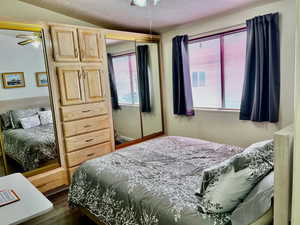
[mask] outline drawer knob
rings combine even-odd
[[[85,142],[90,142],[94,140],[95,139],[87,139],[89,140],[85,140]]]
[[[89,157],[96,155],[95,154],[95,153],[91,153],[86,156]]]
[[[88,128],[92,126],[90,125],[85,125],[84,128]]]
[[[92,110],[83,110],[82,113],[87,113],[91,111]]]

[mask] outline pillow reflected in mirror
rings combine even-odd
[[[40,120],[38,115],[36,115],[32,116],[23,118],[20,119],[20,122],[23,128],[23,129],[27,129],[40,126],[41,124]]]
[[[38,112],[41,124],[42,125],[52,124],[53,123],[52,112],[50,111],[40,111],[42,112]]]

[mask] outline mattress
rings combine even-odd
[[[56,159],[57,157],[56,143],[55,138],[53,124],[45,125],[27,129],[11,129],[3,131],[4,139],[4,147],[6,155],[18,162],[22,166],[24,171],[32,170],[40,167],[40,164],[50,160]]]
[[[201,174],[204,169],[227,159],[234,155],[243,151],[243,149],[235,146],[214,143],[195,139],[180,137],[162,137],[138,144],[96,159],[86,162],[74,173],[69,191],[69,204],[74,207],[78,207],[86,209],[90,213],[106,225],[176,225],[221,225],[230,224],[230,214],[226,213],[222,214],[201,214],[198,209],[198,199],[195,193],[201,182]]]

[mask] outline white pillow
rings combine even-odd
[[[40,119],[42,125],[52,124],[53,122],[52,113],[49,109],[49,111],[42,111],[38,112]]]
[[[268,175],[256,185],[254,189],[250,192],[246,198],[232,213],[231,218],[232,225],[245,225],[252,224],[265,214],[271,207],[272,203],[274,183],[274,171],[273,171]]]
[[[273,141],[269,140],[253,144],[244,151],[221,163],[210,168],[204,170],[202,176],[202,181],[200,189],[197,194],[200,198],[200,208],[203,213],[224,213],[233,211],[247,195],[255,185],[273,169]]]
[[[23,128],[26,129],[35,127],[40,126],[41,123],[38,115],[36,115],[32,116],[23,118],[20,119],[20,122]]]

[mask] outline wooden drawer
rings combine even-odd
[[[72,137],[65,138],[66,150],[67,152],[71,152],[76,150],[79,149],[91,146],[105,142],[109,141],[110,139],[110,130],[108,129],[104,129],[106,130],[102,130],[85,134]]]
[[[62,117],[63,121],[69,121],[87,118],[96,116],[103,115],[108,113],[108,110],[106,102],[102,102],[98,103],[88,104],[84,104],[73,106],[67,106],[61,107],[61,109]]]
[[[86,133],[90,132],[107,128],[109,128],[109,117],[105,115],[106,116],[101,116],[85,119],[76,121],[66,122],[63,125],[64,133],[65,137],[69,137],[72,136]]]
[[[29,178],[30,182],[38,189],[42,192],[46,192],[62,186],[64,185],[68,185],[67,173],[65,169],[61,168],[57,168],[59,169],[52,170],[48,172],[40,174],[37,175]]]
[[[72,152],[67,154],[67,158],[68,166],[71,167],[77,166],[86,161],[90,159],[91,159],[105,155],[111,152],[111,143],[109,142],[106,143],[94,146],[78,151]]]

